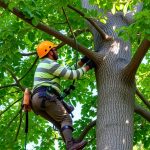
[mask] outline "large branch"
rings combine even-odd
[[[77,36],[85,32],[89,32],[89,29],[83,29],[81,30],[79,29],[75,31],[74,34],[76,36]],[[28,56],[35,55],[38,53],[34,52],[30,52],[28,53],[19,53],[23,56]],[[57,49],[58,49],[64,46],[65,45],[67,44],[63,42],[62,41],[59,45],[58,43]],[[68,37],[73,38],[73,36],[71,35]]]
[[[142,60],[150,47],[150,41],[146,39],[144,39],[138,48],[131,61],[127,66],[125,69],[127,74],[129,77],[134,76]]]
[[[76,12],[81,16],[87,20],[87,21],[91,23],[92,26],[93,24],[93,27],[98,31],[96,32],[100,32],[99,33],[102,37],[102,39],[107,40],[113,40],[113,37],[112,37],[108,35],[96,24],[92,18],[89,18],[85,16],[85,14],[76,8],[72,7],[74,6],[68,5],[68,7]]]
[[[73,48],[77,50],[85,55],[86,55],[94,61],[96,61],[96,57],[98,60],[97,56],[97,53],[86,48],[80,44],[75,42],[73,39],[69,38],[61,33],[52,28],[48,26],[43,24],[44,23],[38,23],[35,27],[32,23],[32,19],[28,19],[23,13],[16,8],[12,8],[14,9],[8,11],[12,12],[15,15],[31,25],[36,28],[50,35],[51,35],[64,42]],[[1,0],[0,1],[0,7],[2,7],[6,9],[8,9],[8,4],[6,4]]]
[[[150,109],[150,102],[147,100],[145,98],[140,92],[137,88],[136,91],[136,93],[138,97],[142,100],[145,105]]]
[[[136,105],[134,110],[135,112],[136,113],[140,115],[148,121],[150,122],[150,112],[141,107],[142,106]]]

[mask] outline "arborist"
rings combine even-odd
[[[32,108],[35,113],[41,116],[49,121],[49,117],[53,118],[61,127],[61,131],[65,141],[67,150],[80,150],[86,146],[87,142],[85,141],[78,141],[78,142],[74,140],[72,134],[73,130],[72,119],[68,112],[62,103],[60,99],[61,93],[60,81],[60,77],[62,77],[65,79],[70,79],[72,80],[80,78],[83,74],[93,67],[92,63],[87,64],[84,62],[87,62],[87,57],[86,59],[84,58],[79,61],[78,64],[81,67],[75,70],[71,70],[57,63],[58,56],[57,49],[57,45],[49,41],[42,41],[37,47],[37,53],[40,59],[40,61],[38,65],[37,66],[34,76],[34,81],[32,98],[31,103],[32,101]]]

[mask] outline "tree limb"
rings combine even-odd
[[[80,135],[77,140],[82,141],[80,140],[84,140],[83,139],[86,135],[91,129],[92,128],[96,125],[96,120],[95,120],[91,122],[84,128],[84,129]]]
[[[144,97],[137,88],[136,91],[136,93],[139,98],[143,101],[146,106],[150,109],[150,102],[144,98]]]
[[[76,36],[77,36],[83,33],[84,32],[89,32],[89,29],[83,29],[81,30],[79,29],[75,31],[74,34]],[[35,55],[38,53],[34,52],[29,52],[31,53],[19,53],[23,56],[28,56]],[[62,42],[59,44],[58,43],[57,49],[58,49],[64,46],[66,43]],[[73,36],[71,35],[68,37],[73,38]]]
[[[113,40],[113,37],[112,37],[108,35],[95,23],[92,18],[89,18],[85,16],[85,14],[76,8],[72,7],[74,6],[68,5],[67,4],[68,8],[69,8],[73,10],[78,13],[78,14],[84,18],[89,22],[91,23],[91,26],[92,24],[102,37],[102,39],[107,40]]]
[[[44,23],[38,23],[35,27],[32,23],[32,19],[28,19],[23,13],[16,8],[12,8],[14,9],[8,11],[12,12],[15,15],[31,25],[36,28],[53,36],[69,45],[73,48],[77,50],[85,55],[86,55],[91,59],[94,61],[96,61],[96,57],[98,60],[97,55],[97,53],[93,51],[91,51],[80,44],[79,43],[75,43],[73,39],[69,38],[61,33],[50,27],[47,27],[49,26],[42,24]],[[1,0],[0,1],[0,7],[2,7],[6,9],[8,9],[8,4],[6,4]],[[78,50],[77,48],[78,46]]]
[[[136,104],[134,111],[136,113],[140,115],[146,119],[146,120],[150,122],[150,112],[142,108],[141,106],[137,105]],[[91,122],[85,127],[85,128],[80,135],[77,140],[83,140],[83,139],[86,135],[91,129],[93,127],[96,125],[96,120],[95,120]]]
[[[150,41],[146,39],[144,39],[138,48],[131,61],[126,67],[125,70],[126,74],[131,77],[132,75],[132,78],[135,74],[140,64],[146,53],[150,47]]]
[[[141,107],[142,106],[136,105],[134,110],[135,112],[136,113],[140,115],[144,118],[149,122],[150,122],[150,112]]]

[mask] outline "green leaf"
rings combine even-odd
[[[32,24],[35,26],[37,26],[40,21],[38,18],[33,18],[32,20]]]

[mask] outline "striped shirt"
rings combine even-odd
[[[34,76],[34,83],[33,90],[39,87],[44,86],[49,86],[53,88],[58,92],[60,93],[61,92],[60,88],[60,77],[63,77],[65,79],[71,79],[71,80],[80,78],[86,71],[84,67],[82,67],[76,70],[71,70],[67,68],[62,66],[58,63],[55,61],[48,58],[45,58],[41,60],[36,69]]]

